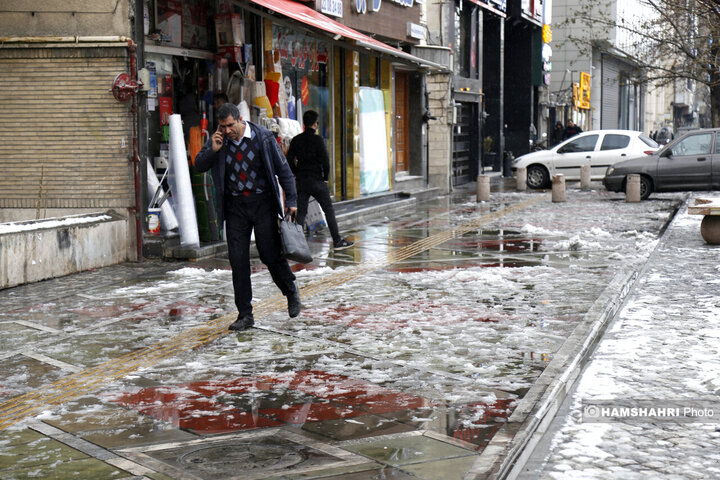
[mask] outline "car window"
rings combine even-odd
[[[704,134],[692,135],[683,139],[672,147],[672,154],[681,156],[688,155],[697,155],[710,154],[712,145],[712,133],[706,133]]]
[[[569,142],[559,149],[559,153],[565,153],[580,152],[593,151],[597,142],[599,135],[588,135],[573,140]]]
[[[619,149],[627,147],[630,141],[630,137],[626,135],[616,134],[606,134],[602,142],[601,150],[610,150]]]
[[[659,144],[655,141],[649,137],[643,134],[642,134],[637,137],[647,145],[653,148],[659,148]]]

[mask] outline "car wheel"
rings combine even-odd
[[[652,182],[649,178],[645,176],[640,176],[640,196],[641,200],[646,200],[650,195],[653,189]]]
[[[532,165],[527,168],[527,185],[531,188],[536,189],[543,188],[547,186],[549,182],[549,174],[546,168],[540,165]]]

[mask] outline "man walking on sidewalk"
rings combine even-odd
[[[316,134],[319,116],[316,111],[308,110],[303,115],[304,132],[294,137],[291,142],[286,156],[296,177],[296,183],[298,195],[298,213],[297,220],[298,224],[303,225],[307,214],[308,204],[310,195],[315,198],[324,212],[333,241],[334,249],[341,250],[351,247],[353,243],[340,236],[334,210],[327,183],[329,172],[329,159],[323,138]]]
[[[238,316],[236,321],[229,326],[230,330],[244,330],[253,326],[251,274],[250,265],[250,238],[254,228],[257,250],[263,263],[267,266],[274,282],[287,298],[289,317],[296,317],[300,313],[301,303],[294,275],[282,254],[278,226],[278,215],[295,214],[297,197],[292,173],[272,133],[265,128],[242,119],[237,107],[231,103],[224,103],[218,110],[218,128],[195,158],[195,168],[201,172],[211,169],[217,192],[218,221],[221,226],[224,218]],[[282,211],[282,199],[276,176],[285,192],[286,213]]]

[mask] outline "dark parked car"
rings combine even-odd
[[[626,178],[628,174],[640,174],[641,198],[646,199],[653,192],[697,190],[713,190],[720,189],[720,129],[696,129],[688,132],[651,155],[622,161],[614,164],[607,169],[603,182],[606,188],[611,191],[620,192],[625,190]]]

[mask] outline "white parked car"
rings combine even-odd
[[[591,165],[591,180],[602,180],[608,167],[619,161],[651,154],[658,150],[659,146],[656,142],[646,135],[639,131],[621,130],[594,130],[581,133],[564,141],[548,150],[533,152],[519,157],[513,161],[512,170],[514,175],[518,168],[526,168],[527,178],[527,185],[531,188],[544,188],[549,186],[552,175],[557,174],[563,174],[567,180],[580,180],[580,166]]]

